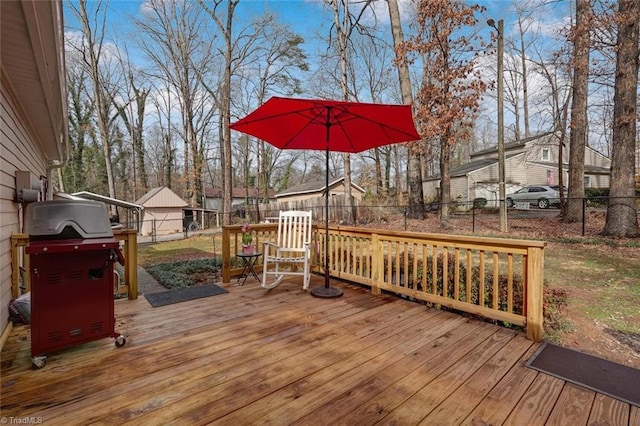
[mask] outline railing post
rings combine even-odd
[[[472,208],[472,233],[475,233],[476,215],[476,206],[474,201]]]
[[[230,241],[230,236],[231,234],[229,229],[223,226],[222,233],[222,281],[225,285],[231,282],[230,261],[231,260]]]
[[[407,222],[408,212],[408,208],[405,207],[404,212],[404,229],[406,232],[407,228]]]
[[[529,247],[527,257],[526,284],[526,331],[528,339],[538,342],[542,340],[543,330],[543,302],[544,292],[543,288],[544,254],[544,249],[537,247]]]
[[[582,198],[583,203],[582,210],[582,236],[585,236],[586,224],[586,216],[587,198],[585,197]]]
[[[29,236],[26,234],[13,234],[11,237],[11,243],[12,279],[12,298],[17,298],[20,294],[20,277],[19,248],[26,246],[29,241]],[[31,289],[29,284],[30,280],[29,255],[24,253],[23,263],[25,271],[24,278],[25,282],[23,283],[28,291]]]
[[[382,259],[383,259],[379,235],[374,232],[371,237],[372,239],[371,265],[373,269],[371,285],[372,294],[377,295],[381,295],[381,290],[378,284],[381,280],[383,267]]]
[[[128,287],[128,300],[134,300],[138,298],[138,281],[137,268],[138,264],[137,259],[137,230],[133,229],[124,229],[122,230],[114,230],[113,233],[116,240],[124,242],[124,251],[125,263],[124,267],[125,277],[125,282]]]

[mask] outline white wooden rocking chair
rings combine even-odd
[[[308,290],[310,278],[310,247],[311,243],[312,215],[311,211],[283,211],[279,213],[276,243],[264,242],[264,254],[262,287],[270,289],[277,286],[285,275],[294,275],[303,276],[303,289]],[[267,283],[267,275],[275,275],[275,282]],[[303,264],[302,272],[293,267],[293,264]],[[274,270],[269,270],[270,264],[275,264]]]

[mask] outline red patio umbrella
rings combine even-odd
[[[389,144],[416,140],[420,138],[413,121],[411,106],[340,101],[273,97],[242,119],[230,125],[230,128],[256,137],[267,142],[280,149],[301,149],[324,150],[326,154],[325,204],[326,212],[326,245],[329,241],[328,220],[329,151],[356,153]],[[325,286],[312,289],[311,294],[320,297],[336,297],[342,294],[341,289],[329,287],[328,245],[325,250]]]

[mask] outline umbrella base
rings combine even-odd
[[[311,295],[316,297],[325,298],[334,298],[342,296],[343,292],[340,288],[332,287],[326,287],[314,287],[311,291]]]

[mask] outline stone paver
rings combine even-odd
[[[158,283],[145,269],[138,265],[138,294],[148,294],[160,292],[167,291],[167,289]]]

